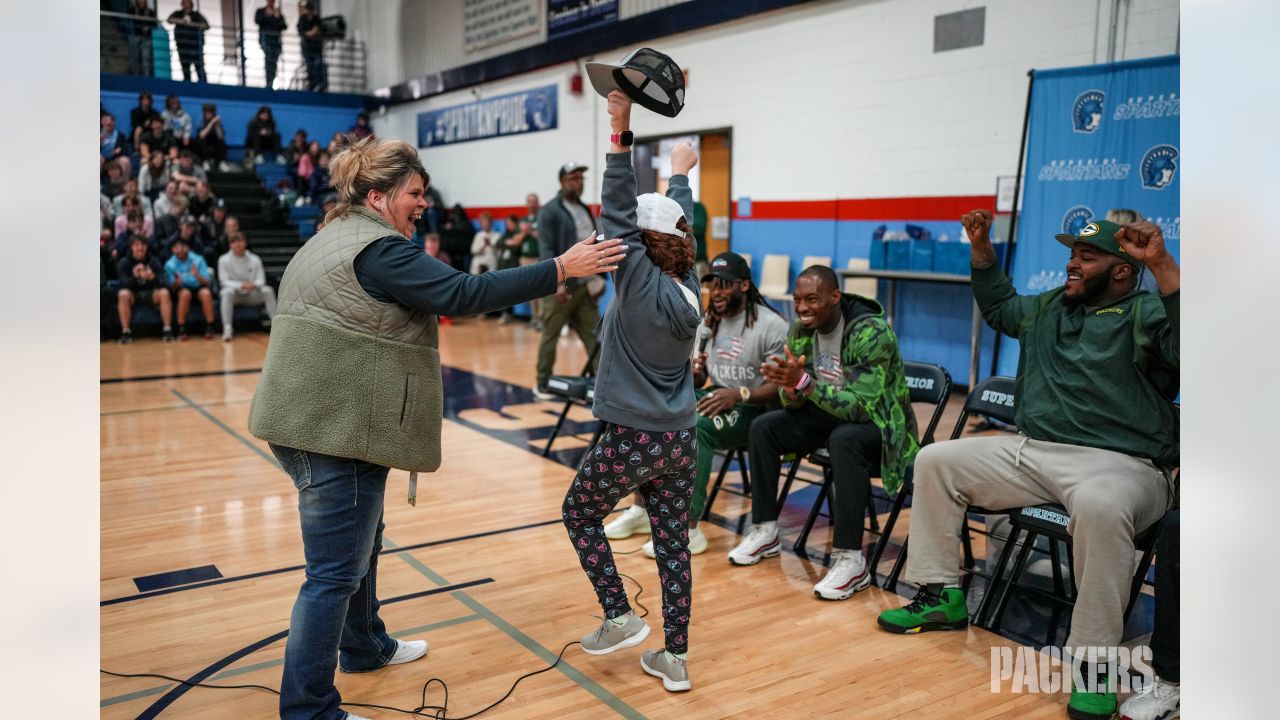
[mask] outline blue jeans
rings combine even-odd
[[[311,51],[303,49],[303,58],[307,70],[308,90],[316,92],[327,92],[327,70],[322,50]]]
[[[336,664],[345,671],[356,672],[376,669],[388,663],[397,647],[379,617],[376,590],[377,558],[381,549],[383,501],[388,468],[362,461],[309,452],[273,444],[269,446],[299,491],[299,510],[306,562],[305,579],[292,610],[281,688],[280,711],[281,720],[342,720],[348,714],[340,708],[341,698],[333,683]]]

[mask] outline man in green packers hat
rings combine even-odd
[[[1114,679],[1117,668],[1105,666],[1106,650],[1120,645],[1134,564],[1134,537],[1161,519],[1174,503],[1175,491],[1168,470],[1179,463],[1178,416],[1174,405],[1179,383],[1179,267],[1167,250],[1159,227],[1147,221],[1121,225],[1102,220],[1086,224],[1077,235],[1056,235],[1071,250],[1065,286],[1038,295],[1020,296],[997,262],[989,237],[992,213],[977,209],[961,219],[970,238],[973,294],[989,325],[1021,342],[1014,403],[1019,434],[978,437],[935,443],[921,450],[915,461],[914,490],[906,579],[921,589],[907,606],[880,613],[879,626],[897,634],[967,628],[966,597],[959,588],[960,532],[969,505],[999,510],[1057,502],[1067,508],[1078,588],[1066,647],[1082,670],[1083,683],[1073,685],[1067,713],[1076,720],[1111,719],[1117,708]],[[1158,295],[1136,289],[1140,269],[1150,270],[1160,290]]]

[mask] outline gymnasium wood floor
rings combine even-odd
[[[265,333],[243,333],[232,344],[198,338],[167,345],[154,338],[101,346],[101,666],[109,670],[278,687],[290,607],[303,577],[295,491],[264,445],[246,432],[249,405],[266,348]],[[538,454],[561,405],[535,402],[530,395],[538,335],[527,327],[471,318],[442,329],[442,356],[446,371],[445,463],[439,472],[422,477],[417,508],[406,504],[407,474],[393,470],[387,487],[385,549],[379,575],[384,618],[395,636],[428,638],[431,648],[427,659],[364,675],[338,675],[344,700],[409,708],[419,706],[422,684],[433,676],[448,682],[450,716],[468,715],[501,697],[519,675],[546,667],[566,643],[595,628],[599,611],[558,519],[560,503],[573,473],[569,467],[593,428],[588,410],[574,409],[571,433],[557,443],[559,461]],[[694,691],[671,695],[638,667],[639,649],[593,658],[574,645],[556,670],[527,679],[485,718],[691,718],[762,717],[1065,718],[1065,696],[994,694],[989,689],[990,647],[1012,642],[983,630],[896,637],[876,628],[876,614],[905,600],[874,586],[845,602],[822,602],[812,595],[830,533],[820,522],[810,541],[812,561],[788,552],[752,568],[735,568],[724,559],[750,506],[738,495],[722,491],[714,509],[721,522],[703,524],[711,548],[694,560],[695,599],[690,662]],[[260,690],[189,689],[154,678],[121,679],[102,675],[102,718],[272,718],[277,697]],[[661,630],[654,562],[637,552],[617,557],[620,570],[641,582],[652,628]],[[784,548],[793,541],[813,496],[794,493],[782,519]],[[576,373],[585,359],[577,339],[561,339],[557,372]],[[165,574],[210,565],[218,579],[193,581]],[[613,543],[618,552],[639,549],[644,536]],[[946,433],[959,410],[955,397],[939,432]],[[350,709],[375,718],[406,717],[389,711]],[[154,576],[159,588],[143,591],[134,580]],[[880,570],[887,574],[894,552],[888,552]],[[427,700],[442,700],[437,685]]]

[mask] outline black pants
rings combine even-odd
[[[272,88],[277,73],[278,61],[282,49],[281,40],[277,37],[274,41],[267,41],[260,44],[264,54],[266,83],[268,89]]]
[[[609,541],[604,535],[603,520],[619,501],[638,489],[644,497],[661,585],[665,647],[672,653],[687,653],[692,591],[691,563],[688,548],[688,513],[693,490],[697,451],[695,428],[676,431],[647,431],[611,424],[584,462],[564,499],[562,515],[568,534],[605,615],[611,619],[632,611],[621,578],[617,571]]]
[[[881,449],[880,430],[872,423],[851,423],[842,421],[809,404],[795,410],[776,410],[765,413],[754,420],[749,431],[749,451],[752,474],[752,520],[757,523],[777,520],[780,510],[777,497],[783,454],[794,453],[801,457],[825,445],[830,453],[833,477],[832,505],[834,510],[834,548],[839,549],[861,549],[864,531],[863,520],[870,494],[870,477],[879,474]]]
[[[1173,510],[1164,518],[1156,548],[1157,561],[1155,587],[1154,629],[1151,640],[1151,647],[1153,655],[1153,668],[1158,676],[1167,681],[1180,683],[1180,634],[1179,625],[1180,603],[1179,589],[1180,571],[1180,510]]]
[[[207,82],[207,80],[202,53],[202,48],[197,49],[185,50],[179,47],[179,62],[182,72],[184,81],[190,81],[193,67],[198,81],[202,83]]]
[[[211,132],[207,138],[194,140],[195,150],[202,160],[210,161],[216,164],[225,161],[227,156],[227,149],[225,141],[219,138]]]

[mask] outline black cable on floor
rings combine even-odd
[[[424,683],[419,707],[408,709],[369,703],[343,702],[341,706],[348,707],[382,710],[437,720],[470,720],[492,709],[509,698],[523,679],[547,672],[557,667],[570,646],[581,643],[576,640],[568,643],[561,649],[555,661],[546,667],[521,676],[514,681],[511,687],[501,698],[480,710],[465,716],[447,716],[449,693],[447,684],[441,679],[433,677]],[[225,685],[191,681],[154,673],[121,673],[100,669],[101,674],[123,678],[155,678],[187,686],[212,689],[259,689],[279,696],[279,691],[273,688],[256,684]],[[637,592],[632,600],[642,611],[641,618],[647,617],[649,610],[638,600],[645,589],[636,579],[628,575],[619,573],[620,577],[627,578],[636,584]],[[439,705],[428,705],[427,694],[432,683],[439,683],[443,692],[443,702]]]

